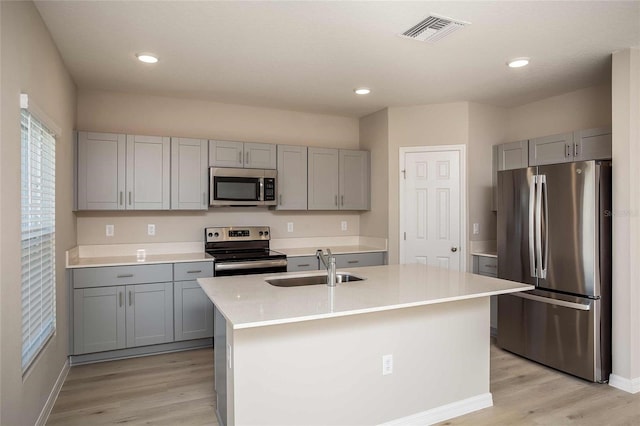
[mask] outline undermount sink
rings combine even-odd
[[[305,286],[312,285],[327,284],[327,275],[315,275],[311,276],[303,276],[267,279],[266,282],[274,286],[283,287]],[[358,281],[366,279],[349,273],[336,273],[336,283],[340,283]]]

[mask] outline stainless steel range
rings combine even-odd
[[[287,259],[285,254],[270,250],[269,246],[270,236],[270,229],[266,226],[259,226],[237,227],[210,227],[205,229],[205,251],[214,258],[214,276],[224,276],[282,272],[286,272],[287,266]]]

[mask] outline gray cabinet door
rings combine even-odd
[[[276,169],[276,145],[272,144],[254,143],[244,142],[244,168],[267,169]]]
[[[307,210],[307,147],[299,146],[277,145],[277,152],[278,188],[278,203],[276,209],[281,210]]]
[[[127,184],[126,209],[143,210],[168,210],[170,206],[170,139],[167,137],[127,135],[127,167],[126,180]]]
[[[574,144],[574,161],[582,161],[598,159],[612,159],[612,139],[611,128],[597,128],[574,132],[573,138]]]
[[[174,303],[175,307],[174,312],[175,340],[177,341],[213,337],[213,304],[200,286],[194,279],[193,281],[183,281],[174,283]]]
[[[555,135],[532,139],[529,142],[529,165],[531,166],[569,162],[573,160],[573,133],[566,133],[564,134]]]
[[[244,153],[243,142],[209,140],[209,167],[221,167],[244,168]]]
[[[385,265],[384,252],[371,252],[369,253],[363,253],[341,254],[335,256],[336,260],[336,268],[347,268],[371,266]]]
[[[118,210],[125,209],[125,180],[126,142],[125,135],[121,134],[84,132],[78,132],[77,171],[77,194],[78,210]]]
[[[167,283],[142,284],[126,286],[126,347],[132,347],[171,342],[173,338],[173,283]]]
[[[498,171],[522,168],[529,166],[529,141],[524,140],[522,141],[516,141],[498,145],[497,160],[497,169]]]
[[[208,206],[207,200],[208,188],[208,142],[203,139],[171,138],[171,210],[206,210]]]
[[[73,351],[76,355],[81,354],[120,349],[126,347],[124,286],[77,289],[73,291]]]
[[[315,256],[300,256],[298,257],[287,257],[287,272],[304,271],[319,270],[319,259]]]
[[[338,195],[339,187],[338,180],[339,162],[337,149],[331,149],[308,147],[308,210],[338,210]]]
[[[370,209],[370,174],[369,170],[370,166],[369,152],[365,151],[339,150],[339,208],[342,210],[366,210]]]

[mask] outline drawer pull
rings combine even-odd
[[[134,276],[134,274],[121,274],[117,275],[117,278],[130,278]]]
[[[191,270],[186,272],[189,274],[200,273],[202,273],[202,270]]]
[[[297,266],[302,267],[307,267],[311,265],[307,263],[308,264],[300,264]]]
[[[360,262],[357,260],[350,260],[346,262],[349,264],[355,264]]]
[[[132,291],[129,291],[129,306],[131,306],[133,301],[133,296]]]
[[[494,269],[498,266],[490,264],[486,264],[482,266],[485,268],[489,268]]]

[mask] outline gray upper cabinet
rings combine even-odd
[[[560,163],[573,161],[573,133],[565,133],[563,134],[548,136],[529,140],[529,165],[531,166]]]
[[[370,207],[370,174],[369,169],[370,165],[369,152],[365,151],[339,150],[339,191],[340,197],[339,204],[339,208],[345,210],[368,210]]]
[[[278,189],[278,203],[276,207],[277,210],[307,210],[307,147],[303,146],[299,146],[277,145],[277,152]]]
[[[596,159],[612,159],[612,139],[611,128],[596,128],[592,129],[578,131],[573,133],[574,151],[574,161],[580,161]]]
[[[337,149],[332,149],[309,147],[308,150],[308,210],[338,210],[339,175],[339,153]]]
[[[209,207],[207,201],[208,189],[208,144],[206,140],[202,139],[171,138],[171,210],[205,210]]]
[[[250,168],[265,169],[276,169],[276,145],[270,144],[229,141],[225,141],[209,140],[209,166],[216,167]]]
[[[370,198],[369,152],[364,151],[358,151],[318,148],[309,147],[308,152],[308,210],[369,210]]]
[[[166,137],[131,135],[127,135],[126,208],[136,210],[168,210],[170,206],[170,138]]]
[[[522,141],[518,141],[501,144],[497,146],[497,169],[498,171],[522,168],[528,166],[529,158],[529,147],[527,139]]]
[[[121,134],[86,132],[78,132],[77,161],[77,210],[120,210],[125,209],[126,140],[125,135]]]

